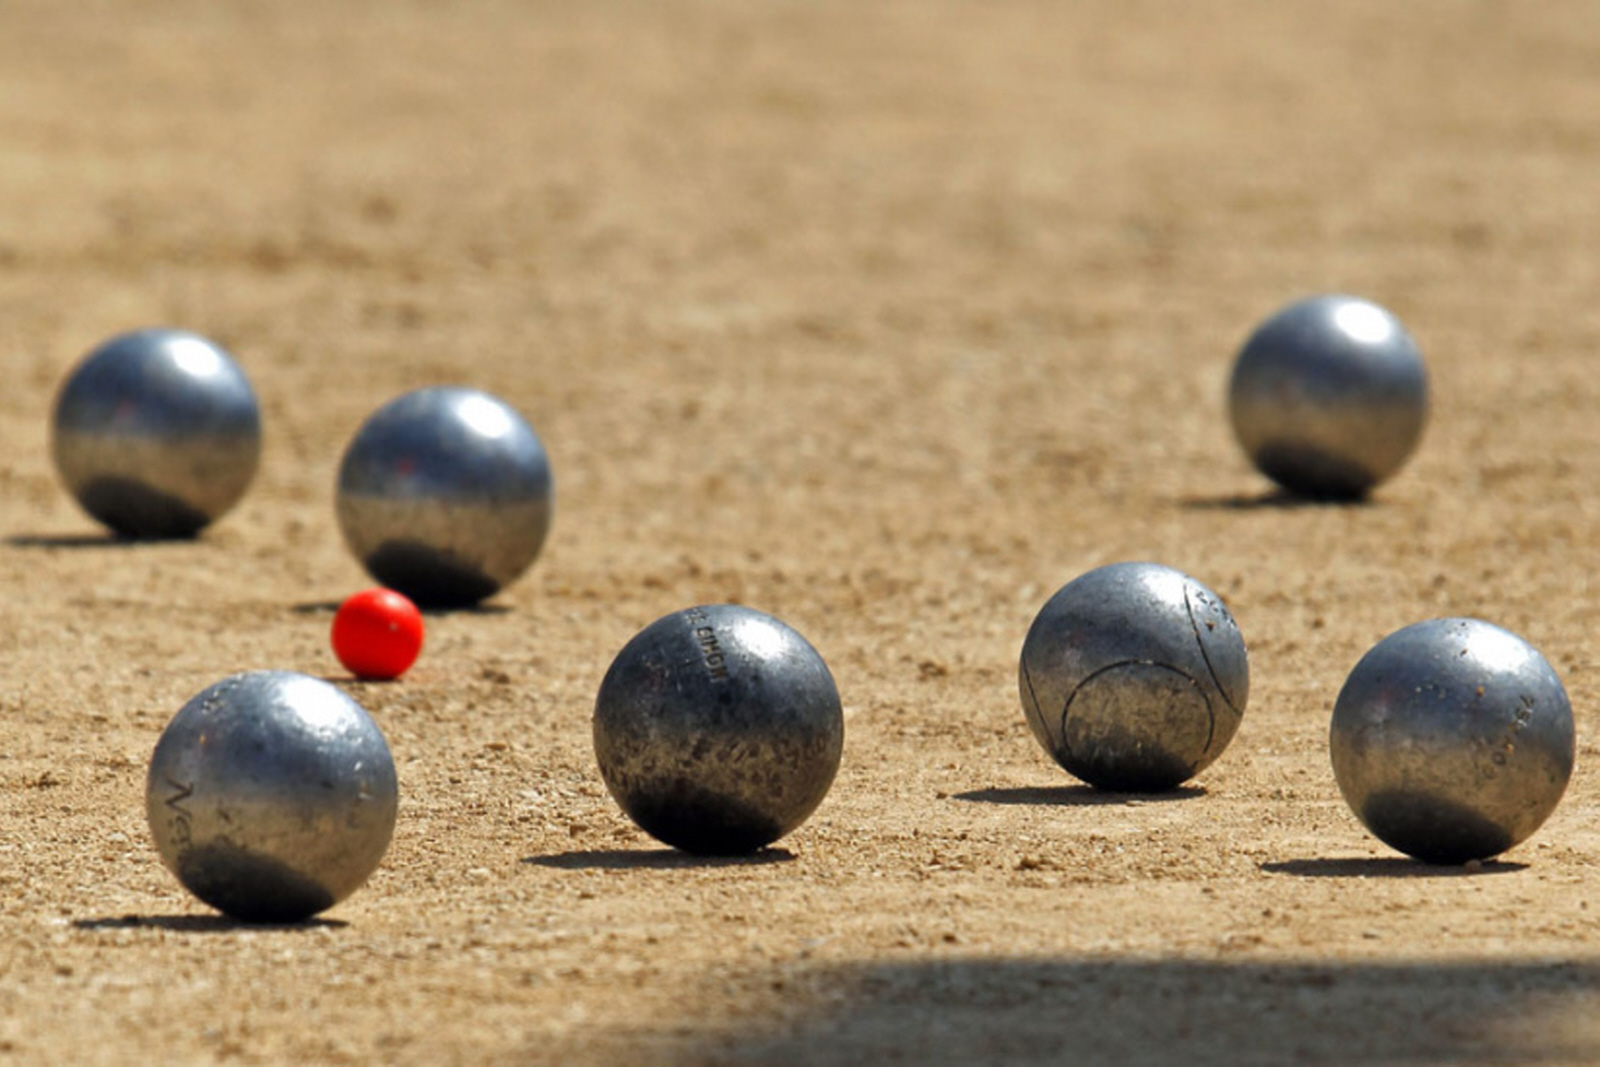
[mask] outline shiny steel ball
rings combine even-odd
[[[347,544],[373,578],[425,607],[467,606],[487,598],[528,570],[544,543],[552,517],[552,476],[544,446],[525,420],[503,401],[475,389],[435,386],[407,393],[382,406],[362,425],[345,451],[338,476],[336,500],[338,520]]]
[[[1285,489],[1308,498],[1359,499],[1398,470],[1416,448],[1427,420],[1429,391],[1426,370],[1418,347],[1394,315],[1373,303],[1349,296],[1327,295],[1299,301],[1277,312],[1254,331],[1235,360],[1229,388],[1229,406],[1235,436],[1258,469]]]
[[[369,878],[387,849],[397,818],[397,782],[394,764],[382,733],[363,708],[333,685],[305,675],[280,670],[235,674],[203,690],[177,713],[157,742],[147,775],[146,810],[154,841],[163,862],[196,897],[234,918],[254,922],[287,923],[306,919],[345,898]]]
[[[1093,786],[1112,791],[1153,792],[1174,788],[1211,764],[1233,739],[1249,697],[1247,653],[1240,631],[1222,600],[1199,582],[1174,569],[1154,563],[1121,563],[1094,569],[1062,587],[1042,607],[1026,636],[1020,657],[1019,686],[1024,713],[1036,739],[1065,770]]]
[[[91,352],[70,373],[57,396],[52,419],[52,454],[58,473],[73,496],[91,516],[124,538],[190,538],[239,502],[257,470],[261,446],[260,410],[253,388],[232,358],[213,342],[192,333],[168,329],[148,329],[116,336]]]
[[[611,794],[641,828],[666,844],[696,854],[739,854],[759,849],[798,827],[824,799],[840,763],[843,739],[842,707],[834,681],[821,656],[799,633],[773,617],[740,605],[692,607],[657,620],[628,642],[608,669],[598,693],[593,723],[594,744],[600,771]]]
[[[1428,863],[1455,864],[1496,856],[1529,837],[1552,813],[1566,788],[1574,763],[1574,721],[1568,697],[1555,671],[1538,651],[1515,634],[1475,618],[1445,618],[1413,624],[1383,639],[1357,663],[1336,699],[1329,733],[1334,774],[1345,800],[1368,830],[1391,847]]]

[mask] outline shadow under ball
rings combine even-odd
[[[1242,635],[1223,601],[1203,585],[1175,569],[1152,563],[1119,563],[1092,570],[1062,587],[1039,611],[1024,641],[1019,666],[1019,687],[1024,714],[1037,741],[1068,772],[1099,789],[1152,793],[1174,788],[1211,764],[1229,744],[1239,726],[1248,696],[1248,661]]]
[[[433,386],[407,393],[382,406],[360,427],[343,456],[335,492],[337,516],[346,543],[373,578],[425,607],[465,607],[487,598],[523,574],[538,556],[549,530],[554,502],[550,464],[540,439],[517,412],[501,400],[475,389]]]
[[[243,496],[257,471],[261,448],[261,422],[257,397],[243,373],[227,353],[206,338],[177,329],[148,329],[116,336],[89,353],[68,376],[57,397],[52,418],[52,455],[57,471],[70,492],[92,517],[122,537],[141,539],[192,537],[235,505]]]
[[[381,732],[365,710],[336,686],[305,675],[280,670],[235,674],[208,687],[185,704],[160,735],[147,774],[146,811],[155,844],[163,862],[196,897],[232,917],[251,922],[289,923],[306,919],[347,897],[373,873],[390,843],[397,816],[398,792],[394,762]]]
[[[1416,449],[1427,419],[1429,390],[1425,366],[1416,344],[1393,314],[1367,300],[1328,294],[1307,299],[1280,310],[1257,328],[1237,356],[1229,386],[1230,417],[1236,438],[1257,468],[1287,491],[1311,498],[1359,499],[1397,471]]]
[[[1330,750],[1335,778],[1348,805],[1375,836],[1399,851],[1430,863],[1457,864],[1498,855],[1529,837],[1554,811],[1571,776],[1575,753],[1574,719],[1564,686],[1545,658],[1523,639],[1495,625],[1476,619],[1444,618],[1413,624],[1381,640],[1356,664],[1336,699],[1330,730]]]
[[[668,845],[696,854],[739,854],[757,850],[797,828],[823,800],[837,772],[842,753],[844,717],[835,683],[820,654],[795,630],[763,612],[737,605],[710,605],[677,612],[657,620],[628,642],[613,661],[600,686],[592,724],[598,766],[609,791],[636,825]]]

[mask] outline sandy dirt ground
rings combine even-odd
[[[1600,17],[1588,2],[1030,2],[180,3],[17,0],[0,16],[0,1062],[1584,1063],[1600,1060],[1599,646],[1594,627],[1600,382]],[[230,672],[270,666],[337,678],[381,723],[400,767],[401,815],[391,850],[370,883],[318,921],[285,929],[236,926],[188,896],[154,855],[143,814],[144,771],[159,731],[188,697]],[[787,619],[827,657],[846,703],[845,761],[830,796],[805,827],[749,860],[707,862],[668,851],[633,828],[604,791],[589,740],[593,697],[610,658],[639,627],[676,608],[737,600]],[[1476,871],[1417,865],[1369,838],[1338,797],[1325,743],[1332,698],[1363,651],[1403,624],[1458,613],[1495,620],[1539,645],[1567,682],[1579,724],[1579,766],[1563,804],[1535,838]],[[394,685],[343,679],[325,641],[333,604],[368,581],[340,543],[331,494],[340,451],[366,413],[405,389],[448,381],[486,388],[523,410],[549,447],[558,487],[554,533],[535,569],[480,610],[432,616],[424,659]],[[1229,601],[1251,649],[1252,697],[1233,747],[1190,787],[1165,796],[1106,796],[1072,783],[1028,735],[1016,692],[1016,657],[1030,620],[1051,591],[1093,565],[1153,559],[1190,572]],[[46,449],[52,396],[74,361],[111,333],[152,324],[185,325],[229,346],[261,394],[267,438],[261,472],[243,504],[194,542],[129,544],[107,539],[58,486]],[[1398,312],[1428,356],[1436,404],[1421,450],[1366,506],[1289,506],[1233,445],[1222,394],[1233,355],[1253,324],[1285,302],[1319,290],[1362,293]]]

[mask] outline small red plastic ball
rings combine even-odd
[[[416,661],[423,643],[424,627],[422,616],[413,602],[400,593],[383,587],[357,592],[342,603],[335,615],[331,631],[332,647],[341,664],[358,678],[365,680],[389,680],[399,677]]]

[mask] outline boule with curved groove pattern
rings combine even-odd
[[[1242,636],[1222,600],[1197,581],[1168,566],[1135,562],[1098,567],[1064,586],[1046,602],[1031,625],[1020,655],[1019,686],[1025,716],[1037,741],[1066,770],[1094,786],[1114,791],[1151,792],[1173,788],[1211,764],[1227,746],[1238,728],[1248,697],[1248,659]]]

